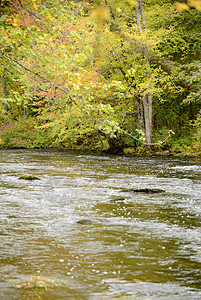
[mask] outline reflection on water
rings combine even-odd
[[[53,299],[153,299],[170,300],[201,299],[201,234],[200,230],[201,210],[201,161],[189,159],[158,158],[109,156],[94,155],[87,153],[37,151],[0,150],[0,200],[1,206],[0,217],[0,299]],[[144,188],[163,189],[166,193],[156,194],[147,194],[127,192],[122,194],[121,190],[131,188]],[[19,180],[19,176],[26,173],[38,176],[41,180],[30,181]],[[93,224],[81,225],[76,222],[81,219],[90,219]]]

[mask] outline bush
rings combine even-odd
[[[196,154],[201,155],[201,117],[198,117],[198,118],[194,123],[193,125],[195,130],[194,139],[192,146],[192,151]]]
[[[3,148],[46,148],[51,146],[52,142],[52,140],[48,133],[48,131],[43,130],[38,127],[36,122],[34,119],[28,118],[23,118],[17,121],[12,121],[5,125],[0,128],[0,147]]]

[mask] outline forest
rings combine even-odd
[[[69,149],[87,149],[106,152],[111,154],[124,153],[128,155],[157,154],[190,155],[201,156],[201,0],[191,0],[179,2],[168,0],[92,0],[84,1],[74,0],[70,1],[62,0],[2,0],[0,4],[0,74],[0,148],[28,149],[32,148]]]

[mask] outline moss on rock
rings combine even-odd
[[[18,178],[20,179],[33,181],[31,180],[39,180],[41,179],[36,176],[28,174],[25,174],[21,176]]]

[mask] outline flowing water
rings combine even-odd
[[[0,150],[0,300],[44,299],[52,300],[69,299],[110,299],[197,300],[201,298],[201,160],[151,157],[135,157],[96,155],[90,153],[70,152],[13,150]],[[142,188],[161,189],[165,192],[153,194],[126,192],[121,190],[130,188],[137,189]],[[30,181],[18,178],[23,174],[33,174],[41,179]],[[83,219],[89,219],[93,223],[84,225],[76,222]]]

